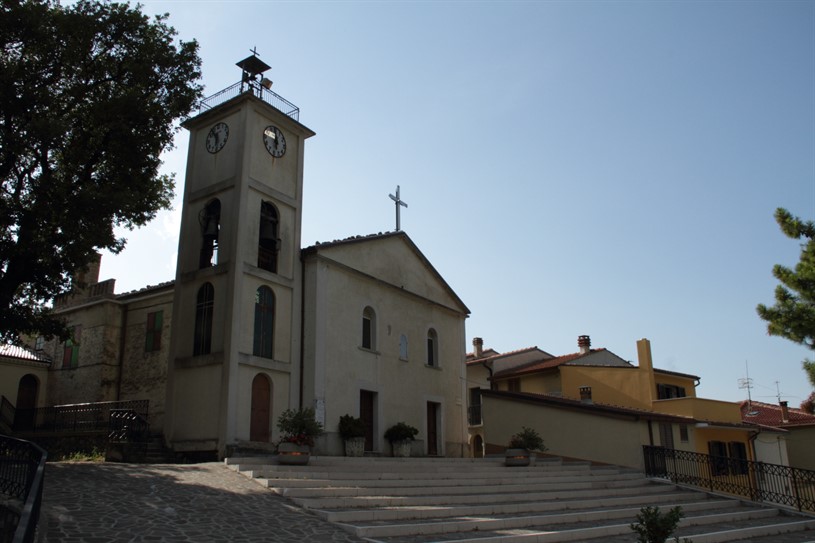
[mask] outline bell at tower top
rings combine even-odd
[[[249,51],[253,54],[235,64],[242,70],[241,81],[230,86],[202,100],[199,105],[199,113],[209,110],[246,92],[251,93],[284,114],[299,122],[299,108],[281,96],[271,90],[273,82],[266,77],[259,77],[271,67],[260,59],[255,48]]]

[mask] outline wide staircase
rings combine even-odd
[[[605,543],[629,543],[637,540],[630,527],[643,506],[656,506],[665,511],[678,504],[684,513],[677,535],[695,543],[731,542],[778,543],[815,542],[815,516],[693,490],[649,479],[636,470],[555,459],[538,459],[533,467],[505,467],[502,459],[370,458],[312,457],[308,466],[277,466],[273,457],[227,458],[226,464],[303,508],[361,538],[382,543],[420,543],[455,541],[460,543],[601,541]]]

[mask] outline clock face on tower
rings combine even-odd
[[[281,130],[273,125],[269,125],[264,129],[263,136],[263,142],[268,152],[274,157],[279,158],[286,152],[286,143],[285,138]]]
[[[206,141],[206,148],[209,153],[216,153],[224,147],[228,139],[229,133],[229,128],[227,124],[222,122],[219,122],[212,127],[207,136]]]

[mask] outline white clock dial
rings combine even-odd
[[[229,133],[229,128],[227,124],[222,122],[219,122],[212,127],[207,136],[206,141],[206,147],[207,151],[214,154],[221,150],[225,145],[228,139]]]
[[[282,157],[286,150],[286,140],[281,130],[273,125],[265,127],[263,134],[263,139],[264,145],[269,153],[276,158]]]

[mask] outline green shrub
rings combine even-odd
[[[349,414],[347,414],[340,417],[339,424],[339,432],[342,439],[346,440],[354,438],[364,437],[366,428],[361,418],[354,417]]]
[[[516,449],[522,449],[540,451],[542,452],[546,450],[542,437],[533,429],[523,426],[522,427],[522,431],[512,436],[509,442],[509,448]]]
[[[281,442],[288,442],[303,445],[313,446],[315,438],[323,434],[324,432],[322,423],[318,422],[315,417],[315,412],[313,408],[305,408],[303,409],[287,409],[278,417],[277,427],[282,432]]]
[[[403,422],[399,422],[386,430],[384,437],[391,443],[402,441],[413,441],[419,430]]]
[[[631,530],[638,534],[638,543],[665,543],[673,534],[676,530],[681,519],[684,515],[680,506],[673,507],[666,513],[661,513],[658,507],[647,506],[642,508],[636,518],[637,522],[630,525]],[[684,543],[690,543],[688,539],[684,539]],[[677,537],[675,541],[680,541]]]

